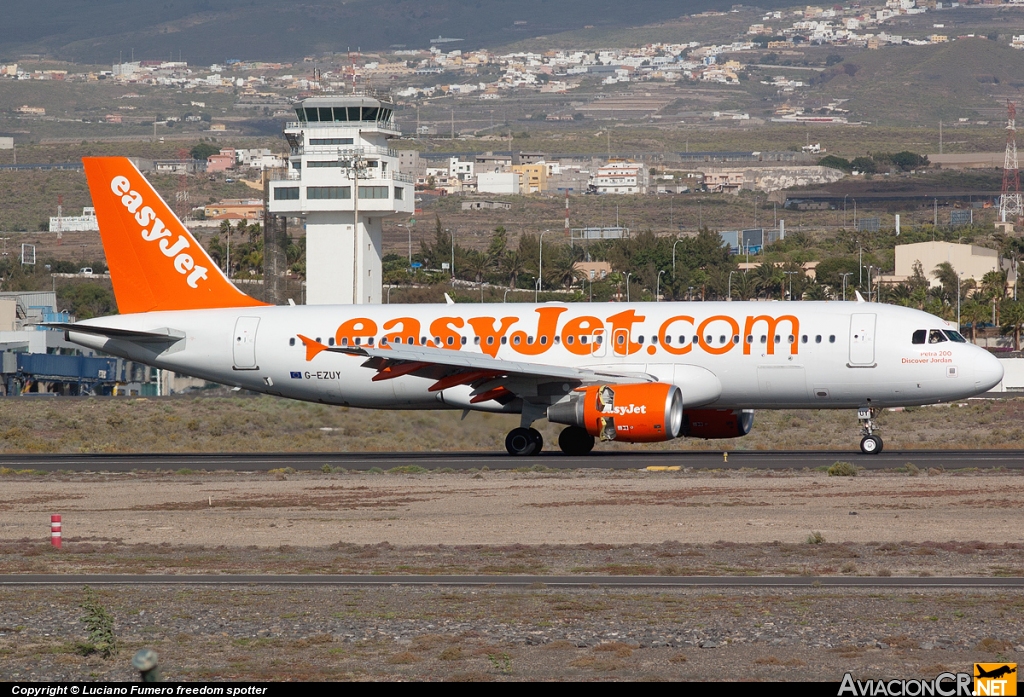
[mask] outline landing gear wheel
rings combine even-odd
[[[564,454],[570,456],[580,456],[589,454],[595,445],[595,438],[588,433],[585,429],[575,426],[569,426],[561,431],[558,438],[558,443],[559,447]]]
[[[538,454],[542,451],[544,444],[543,436],[539,431],[533,428],[528,429],[530,439],[535,443],[535,448],[530,454]]]
[[[883,441],[878,435],[870,435],[863,438],[860,444],[860,447],[863,453],[871,455],[879,454],[883,448]]]
[[[534,454],[539,451],[543,444],[542,439],[539,432],[534,429],[521,428],[517,428],[510,431],[507,435],[505,441],[505,445],[509,454],[515,456],[526,456]]]

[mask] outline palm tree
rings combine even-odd
[[[1001,335],[1007,335],[1012,334],[1014,338],[1014,351],[1020,351],[1020,338],[1022,329],[1024,329],[1024,301],[1011,301],[1003,304],[1001,316]]]
[[[517,287],[519,276],[526,272],[526,263],[522,253],[518,250],[507,250],[501,260],[501,270],[509,282],[509,288],[513,289]]]
[[[962,304],[960,312],[960,316],[962,324],[970,324],[970,340],[975,343],[976,337],[977,325],[989,318],[988,307],[984,304],[972,299]]]
[[[780,292],[780,300],[784,282],[785,276],[780,269],[770,262],[763,262],[754,270],[756,285],[759,291],[759,295],[763,291],[766,298],[776,292]]]

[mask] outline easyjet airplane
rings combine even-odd
[[[520,426],[507,434],[506,447],[512,455],[530,455],[544,447],[540,433],[531,427],[539,418],[566,425],[557,442],[565,454],[588,454],[597,441],[652,442],[684,437],[731,438],[748,434],[756,408],[856,409],[862,422],[862,452],[878,453],[883,447],[871,420],[877,408],[926,404],[964,398],[992,389],[1003,377],[999,360],[964,339],[948,322],[914,309],[862,302],[754,302],[293,306],[269,306],[244,294],[230,282],[129,160],[122,158],[86,158],[85,166],[120,314],[63,325],[71,342],[175,372],[268,394],[323,403],[375,409],[456,409],[521,414]]]

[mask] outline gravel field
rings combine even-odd
[[[296,472],[3,475],[0,490],[0,573],[310,573],[946,576],[1024,576],[1024,545],[1019,512],[1024,476],[1016,472],[863,472],[848,478],[812,471],[610,472],[606,471],[419,473],[400,470],[389,473]],[[839,680],[847,670],[857,677],[933,677],[943,670],[966,671],[974,661],[1016,661],[1024,649],[1024,593],[1015,590],[893,589],[682,589],[373,587],[248,587],[0,588],[0,680],[132,679],[129,658],[141,646],[157,650],[167,679],[554,680],[700,679]],[[84,604],[89,595],[112,616],[119,649],[110,657],[88,652]],[[49,514],[64,515],[64,549],[48,546]]]
[[[714,680],[840,680],[847,670],[857,678],[933,678],[943,670],[970,671],[973,661],[1016,661],[1024,649],[1024,598],[1016,593],[993,592],[824,590],[634,591],[612,590],[381,588],[368,589],[239,587],[223,588],[104,588],[95,595],[114,616],[121,647],[113,657],[81,656],[77,645],[86,639],[80,606],[85,592],[0,588],[0,680],[131,680],[130,656],[143,645],[158,651],[165,679],[184,680]]]

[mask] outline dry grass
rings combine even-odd
[[[55,401],[3,400],[0,404],[0,453],[251,452],[502,451],[506,432],[519,424],[518,416],[473,413],[463,422],[458,411],[375,411],[311,404],[271,397],[196,397],[164,398],[61,398]],[[1024,439],[1024,398],[882,413],[878,420],[888,448],[969,448],[981,443],[990,448],[1017,448]],[[811,449],[849,448],[856,443],[858,425],[853,411],[758,411],[752,433],[741,439],[717,441],[679,440],[666,443],[627,446],[601,445],[603,449],[627,448],[636,450]],[[539,422],[546,443],[554,443],[561,426]]]

